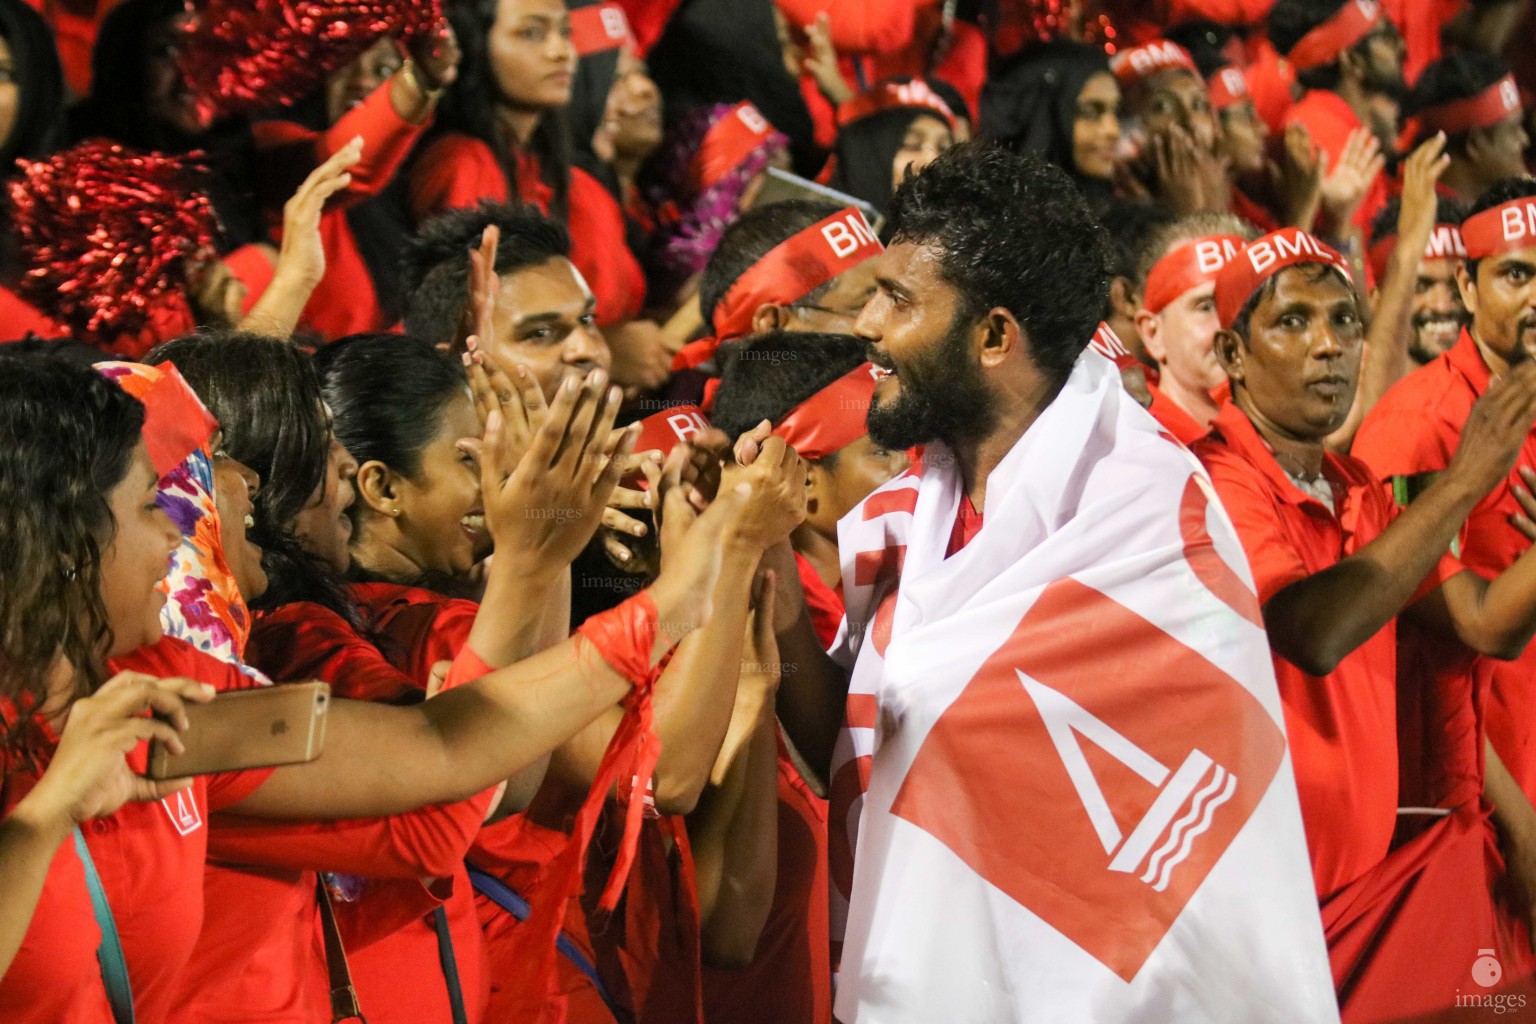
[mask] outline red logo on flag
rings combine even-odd
[[[982,877],[1052,926],[1128,982],[1135,976],[1250,816],[1278,770],[1284,751],[1283,733],[1247,689],[1197,652],[1098,591],[1068,578],[1050,585],[929,732],[891,809],[938,839]]]

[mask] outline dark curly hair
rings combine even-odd
[[[961,315],[974,319],[994,307],[1008,308],[1024,330],[1035,366],[1058,382],[1065,380],[1107,308],[1112,259],[1108,238],[1070,178],[1056,166],[985,143],[972,142],[950,149],[917,175],[904,181],[891,199],[887,227],[892,243],[908,242],[932,246],[939,251],[939,274],[962,295]]]
[[[22,720],[48,697],[49,672],[61,653],[75,668],[73,700],[94,691],[104,679],[104,659],[113,637],[100,590],[100,562],[117,528],[109,506],[111,491],[125,479],[146,416],[142,404],[93,370],[50,357],[0,357],[0,508],[0,564],[6,565],[6,580],[0,591],[0,696]],[[7,746],[16,740],[14,728],[5,735]]]
[[[555,258],[569,258],[571,241],[567,230],[560,224],[530,209],[482,201],[477,207],[446,211],[426,221],[406,244],[402,277],[406,292],[405,327],[408,334],[434,345],[451,343],[468,298],[469,251],[479,245],[484,229],[494,224],[501,231],[494,269],[502,277]]]
[[[250,604],[257,609],[271,609],[296,600],[310,600],[333,610],[355,624],[356,616],[339,577],[306,552],[293,534],[294,521],[326,479],[332,432],[318,376],[310,356],[290,343],[262,335],[236,332],[209,332],[176,339],[153,349],[146,361],[152,365],[171,362],[221,425],[224,451],[257,473],[262,481],[254,500],[254,526],[248,537],[262,549],[262,565],[269,579],[269,589]]]
[[[866,345],[862,339],[847,335],[774,331],[738,343],[721,346],[721,379],[710,414],[712,422],[733,439],[766,419],[775,423],[803,402],[866,361]]]

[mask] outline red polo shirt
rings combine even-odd
[[[156,1022],[166,1019],[180,974],[190,958],[203,921],[204,895],[201,879],[206,856],[209,813],[247,797],[270,775],[269,769],[198,776],[192,788],[159,801],[126,804],[112,815],[89,822],[81,827],[107,896],[122,945],[139,1021]],[[55,856],[20,951],[0,984],[0,1020],[13,1024],[68,1022],[111,1022],[95,952],[100,940],[80,862],[67,839]],[[250,688],[254,681],[182,641],[168,638],[112,661],[108,675],[128,669],[160,677],[185,677],[212,684],[221,690]],[[37,745],[29,747],[33,765],[8,764],[5,781],[7,809],[34,787],[51,757],[58,738],[40,726]],[[129,756],[130,764],[143,771],[146,749],[143,744]]]
[[[1396,820],[1398,769],[1395,710],[1397,660],[1395,619],[1349,655],[1326,677],[1311,676],[1277,654],[1274,661],[1317,890],[1324,899],[1374,867],[1388,852]],[[1195,446],[1236,529],[1250,563],[1261,605],[1291,584],[1329,568],[1375,539],[1390,523],[1396,511],[1366,466],[1353,458],[1324,454],[1323,475],[1333,488],[1336,513],[1303,492],[1283,472],[1266,443],[1236,404],[1224,405],[1215,422],[1213,435]],[[1460,568],[1451,562],[1436,569],[1437,582]]]
[[[1457,345],[1400,381],[1386,393],[1363,422],[1352,451],[1370,466],[1377,478],[1408,492],[1448,466],[1473,405],[1491,383],[1491,374],[1469,333],[1464,330]],[[1480,695],[1487,686],[1486,721],[1487,735],[1527,795],[1536,794],[1536,722],[1532,722],[1531,686],[1536,680],[1536,647],[1528,647],[1520,658],[1509,662],[1478,658],[1474,672]],[[1519,482],[1517,469],[1474,507],[1458,538],[1458,554],[1467,567],[1489,579],[1504,571],[1530,544],[1509,521],[1520,509],[1511,488]],[[1536,467],[1536,436],[1526,437],[1517,465]],[[1440,644],[1467,655],[1467,651],[1447,639]]]

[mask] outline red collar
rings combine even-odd
[[[1492,379],[1492,373],[1485,360],[1480,349],[1467,328],[1463,327],[1459,341],[1445,353],[1445,357],[1452,368],[1464,376],[1475,393],[1480,396],[1488,389]]]
[[[1230,448],[1260,470],[1281,499],[1295,506],[1311,505],[1335,515],[1343,512],[1343,503],[1337,500],[1342,490],[1348,492],[1349,478],[1334,455],[1324,450],[1322,467],[1323,476],[1333,487],[1336,498],[1336,510],[1329,510],[1314,498],[1301,490],[1279,464],[1270,445],[1260,434],[1234,400],[1222,405],[1212,426]]]

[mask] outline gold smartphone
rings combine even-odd
[[[189,729],[181,735],[186,751],[176,755],[158,741],[150,744],[147,777],[157,780],[259,767],[308,762],[319,756],[323,747],[330,700],[330,687],[323,681],[222,692],[205,704],[186,704]]]

